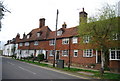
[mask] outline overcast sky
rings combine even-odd
[[[21,33],[20,34],[22,38],[22,36],[25,31],[26,34],[30,32],[32,29],[40,27],[39,26],[39,19],[41,18],[45,18],[46,20],[46,26],[49,26],[54,32],[55,28],[56,20],[56,13],[58,8],[59,12],[58,27],[58,30],[64,22],[66,22],[68,28],[70,27],[74,27],[78,25],[79,23],[79,12],[82,11],[83,6],[88,14],[88,16],[92,16],[96,14],[97,9],[100,9],[105,3],[112,4],[117,4],[118,1],[120,1],[120,0],[6,0],[2,0],[7,9],[11,11],[11,13],[7,13],[2,21],[2,28],[0,34],[0,41],[5,41],[10,40],[15,37],[17,33]]]

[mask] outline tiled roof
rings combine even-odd
[[[56,31],[51,31],[49,27],[47,26],[43,26],[45,27],[33,29],[32,31],[25,36],[25,38],[19,40],[18,42],[23,42],[30,41],[43,40],[50,39],[54,39],[55,37],[55,36]],[[60,30],[64,32],[59,36],[56,37],[57,38],[65,38],[75,36],[79,35],[78,34],[77,30],[78,32],[78,28],[77,27],[73,27],[71,28],[61,28],[57,31],[61,31]],[[37,33],[39,33],[37,32],[42,33],[40,37],[37,37]],[[27,39],[27,35],[32,35],[28,38]]]
[[[33,29],[32,31],[25,36],[26,37],[18,41],[20,42],[33,41],[38,40],[42,40],[47,39],[48,35],[51,31],[48,26],[43,26],[45,27]],[[42,34],[41,35],[40,37],[37,37],[37,34],[38,32]],[[27,39],[27,35],[32,35],[28,38]]]
[[[68,37],[77,36],[78,34],[78,28],[76,27],[73,27],[69,28],[62,28],[57,31],[61,31],[60,30],[64,32],[59,36],[56,37],[57,38],[63,38]],[[56,31],[52,31],[54,32],[50,32],[48,39],[52,39],[55,38],[55,35]]]

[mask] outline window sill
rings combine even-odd
[[[79,56],[72,56],[76,58],[77,57]]]
[[[74,44],[79,44],[77,43],[71,43]]]
[[[64,55],[66,56],[62,55],[62,57],[68,57],[68,55]]]
[[[86,56],[88,57],[84,56],[82,57],[88,58],[92,58],[94,56],[88,56],[90,57]]]
[[[48,45],[51,46],[55,46],[53,45]]]
[[[54,57],[52,55],[49,57]]]
[[[37,46],[39,45],[35,45],[33,46]]]
[[[64,45],[68,45],[70,43],[66,44],[61,44]]]
[[[115,60],[116,61],[120,60],[120,59],[111,59],[109,60],[114,61]]]

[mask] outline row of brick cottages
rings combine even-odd
[[[96,49],[97,46],[90,43],[89,44],[90,39],[88,36],[83,38],[85,39],[83,40],[82,41],[82,37],[78,37],[78,29],[77,25],[76,27],[67,28],[67,27],[66,23],[63,24],[61,28],[56,31],[50,31],[52,30],[47,26],[45,26],[45,19],[43,18],[39,20],[39,28],[37,28],[33,29],[30,33],[26,34],[24,32],[22,40],[20,37],[20,34],[16,34],[18,35],[12,40],[7,42],[7,44],[5,44],[4,54],[7,55],[11,55],[13,54],[13,50],[17,55],[17,58],[30,56],[31,55],[37,56],[39,54],[44,54],[44,58],[48,60],[49,62],[53,61],[53,53],[55,42],[54,43],[55,34],[57,31],[57,34],[56,39],[57,37],[56,46],[56,55],[55,59],[63,59],[65,62],[67,64],[69,60],[69,54],[70,56],[71,64],[74,65],[83,67],[87,67],[91,65],[91,64],[95,64],[96,66],[93,68],[98,69],[100,68],[101,60],[101,51]],[[117,71],[120,70],[120,49],[114,48],[113,48],[109,50],[110,57],[109,58],[110,61],[109,66],[113,69]],[[86,12],[83,11],[82,15],[84,14],[87,15]],[[114,41],[117,41],[117,36],[115,40],[114,38]],[[113,44],[113,47],[117,45]],[[88,16],[82,16],[85,17],[85,18]],[[82,22],[80,19],[80,23]],[[81,13],[80,14],[81,16]],[[81,43],[82,42],[84,43]]]

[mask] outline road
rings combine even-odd
[[[72,79],[76,79],[76,81],[88,81],[90,80],[86,80],[84,77],[78,76],[64,72],[57,70],[49,68],[47,68],[31,64],[30,64],[23,62],[15,60],[10,58],[2,57],[2,79],[49,79],[50,81],[54,81],[56,79],[69,79],[68,81],[72,81],[74,80],[69,80]],[[85,79],[82,79],[83,78]]]

